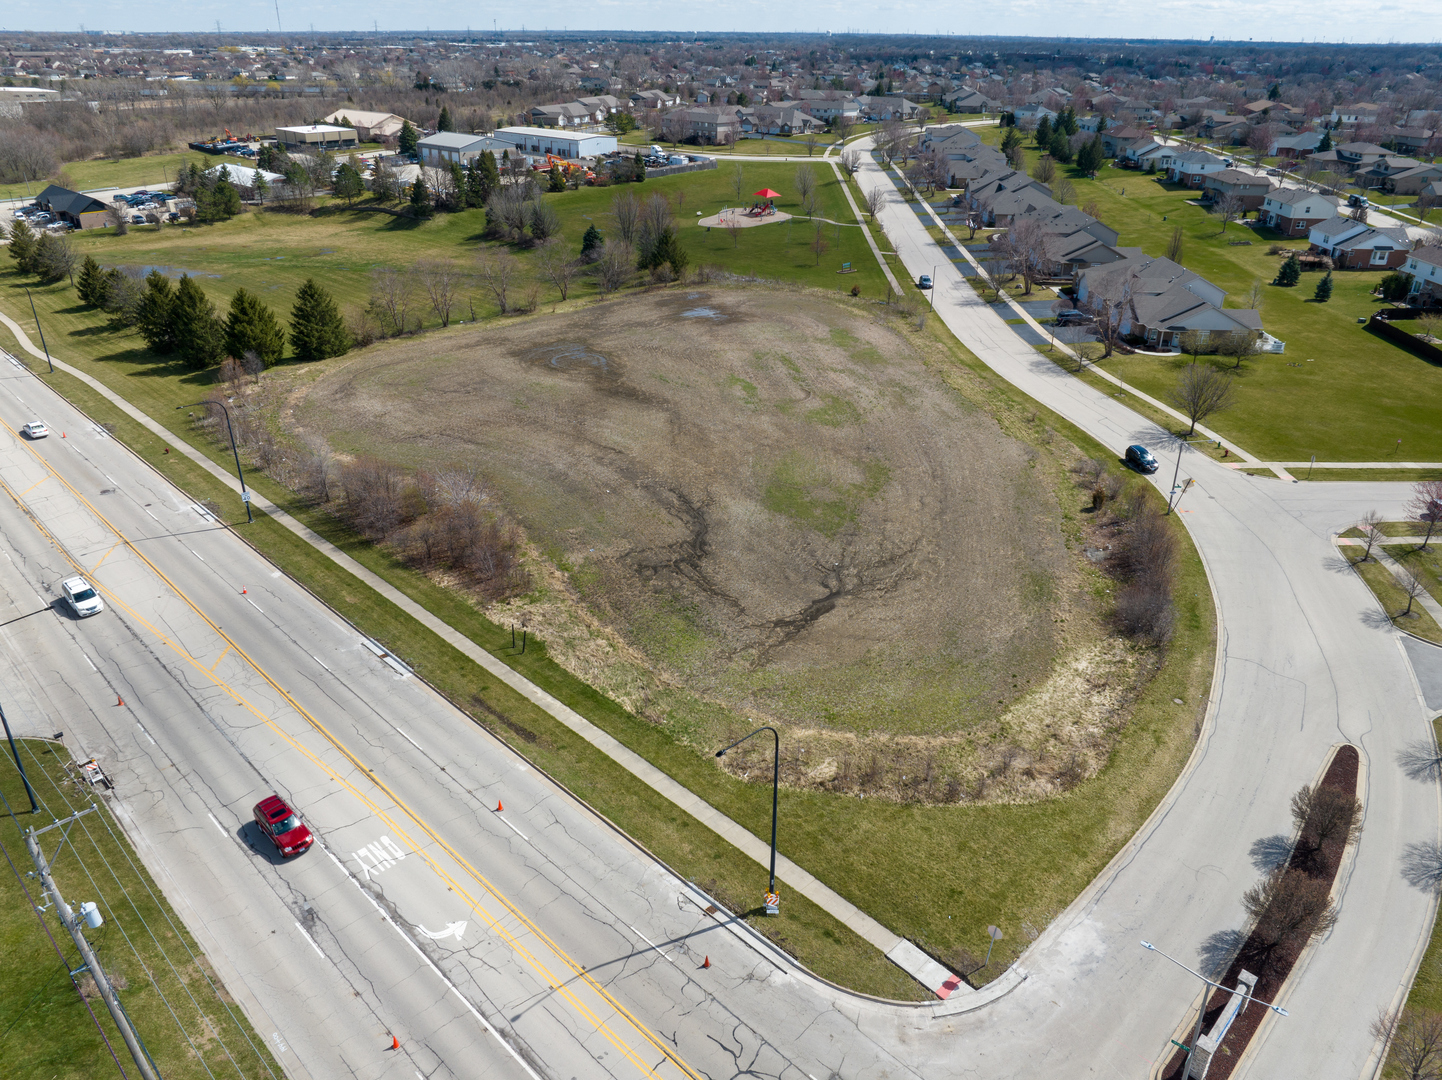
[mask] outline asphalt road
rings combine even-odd
[[[929,1007],[900,1007],[850,996],[805,977],[704,912],[705,902],[416,680],[384,664],[352,628],[182,499],[170,485],[22,371],[0,372],[0,609],[8,713],[34,734],[64,729],[73,750],[99,755],[117,782],[117,812],[226,983],[293,1077],[517,1076],[1020,1077],[1150,1074],[1196,997],[1194,980],[1136,945],[1143,936],[1195,966],[1219,964],[1242,923],[1240,900],[1276,837],[1290,834],[1288,799],[1340,740],[1357,743],[1365,760],[1366,832],[1342,878],[1340,923],[1300,966],[1285,994],[1292,1017],[1270,1021],[1246,1075],[1366,1075],[1370,1018],[1406,987],[1430,923],[1434,898],[1404,880],[1408,845],[1439,840],[1438,788],[1407,777],[1397,752],[1430,736],[1426,713],[1398,639],[1328,539],[1370,507],[1397,514],[1405,487],[1393,484],[1295,484],[1249,477],[1189,454],[1181,472],[1198,480],[1180,509],[1209,569],[1223,622],[1212,715],[1190,767],[1147,826],[1020,960],[1027,978],[1008,994],[966,1013],[985,993]],[[1136,440],[1164,449],[1164,434],[1027,349],[946,263],[937,277],[937,313],[998,372],[1117,451]],[[247,828],[251,804],[274,789],[296,802],[322,843],[293,862],[278,863]],[[56,582],[78,565],[96,579],[110,608],[81,623],[53,607]],[[937,262],[912,211],[897,200],[882,217],[913,274]],[[34,444],[9,433],[38,414],[58,433]],[[887,182],[868,164],[863,185]]]

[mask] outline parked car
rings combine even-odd
[[[922,290],[930,290],[933,286],[932,278],[928,275],[921,275],[918,280],[918,288]]]
[[[36,439],[48,437],[49,433],[46,423],[36,420],[24,424],[20,430],[23,435],[30,439]]]
[[[1138,444],[1133,444],[1126,449],[1125,456],[1126,464],[1141,472],[1150,474],[1156,472],[1158,467],[1158,462],[1147,448]]]
[[[1072,325],[1091,321],[1091,316],[1081,310],[1071,309],[1066,309],[1059,312],[1056,317],[1056,323],[1059,325]]]
[[[314,837],[295,812],[277,795],[272,794],[255,805],[253,809],[254,818],[261,832],[270,839],[284,859],[300,854],[313,845]]]
[[[100,613],[104,608],[103,602],[96,591],[84,577],[76,576],[62,581],[60,586],[63,599],[78,618],[85,618]]]
[[[1358,194],[1353,194],[1348,196],[1347,203],[1349,207],[1369,207],[1370,203],[1367,196]]]

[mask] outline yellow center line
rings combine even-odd
[[[399,822],[218,676],[202,668],[197,660],[109,590],[95,583],[115,603],[182,659],[204,673],[220,689],[343,786],[395,831],[442,880],[450,884],[489,928],[533,968],[536,973],[644,1074],[656,1077],[656,1071],[573,991],[572,980],[584,983],[627,1022],[633,1031],[662,1054],[661,1064],[669,1060],[689,1078],[700,1080],[699,1074],[641,1022],[445,840],[234,641],[203,610],[79,492],[36,453],[37,460],[141,560],[227,644],[226,652],[232,650],[294,709],[298,715],[393,802],[399,811],[459,866],[529,932],[535,935],[572,975],[560,979],[493,916],[413,838]],[[77,569],[81,569],[62,543],[31,513],[26,515]],[[0,486],[19,504],[15,491],[0,477]]]
[[[117,540],[106,552],[96,564],[91,569],[89,573],[93,575],[98,570],[100,566],[116,548],[120,546],[121,541]]]

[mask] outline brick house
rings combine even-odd
[[[1408,254],[1402,269],[1412,278],[1408,300],[1409,304],[1421,307],[1442,305],[1442,247],[1431,246],[1421,248]]]
[[[1168,170],[1168,178],[1173,182],[1195,188],[1202,187],[1208,174],[1220,172],[1230,167],[1221,157],[1204,151],[1184,151],[1175,154],[1171,165]]]
[[[1236,194],[1240,196],[1243,208],[1248,212],[1260,210],[1273,185],[1267,177],[1232,169],[1226,169],[1203,175],[1204,201],[1213,202],[1229,194]]]
[[[1312,249],[1331,258],[1337,269],[1354,269],[1387,270],[1396,269],[1405,263],[1410,252],[1410,239],[1405,228],[1374,228],[1353,219],[1338,216],[1313,227],[1308,234]]]

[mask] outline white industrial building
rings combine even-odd
[[[568,159],[592,158],[615,152],[617,148],[616,136],[553,128],[522,126],[497,129],[492,136],[496,142],[511,150],[512,156],[518,153],[530,157],[540,157],[549,154]]]

